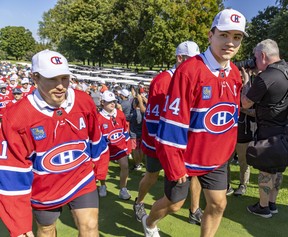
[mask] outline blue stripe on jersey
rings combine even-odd
[[[45,203],[32,199],[31,198],[31,203],[39,205],[41,205],[44,207],[54,206],[60,204],[65,203],[70,199],[83,188],[87,186],[90,182],[94,182],[95,181],[95,177],[94,177],[93,173],[91,173],[86,176],[87,179],[84,178],[84,182],[80,182],[76,188],[72,190],[65,196],[56,200],[54,200],[43,202]]]
[[[125,140],[127,140],[131,137],[130,136],[128,131],[123,133],[125,137]]]
[[[215,166],[202,166],[196,165],[185,163],[185,167],[189,170],[196,171],[211,171],[217,168],[218,166],[219,165]]]
[[[13,167],[11,167],[11,170],[4,169],[0,169],[0,190],[7,191],[20,191],[29,190],[31,187],[33,179],[33,175],[32,170],[30,171],[25,172],[13,171]]]
[[[148,132],[150,136],[153,135],[155,136],[157,132],[158,128],[159,121],[157,120],[146,120],[146,125]]]
[[[96,158],[96,160],[100,158],[100,155],[104,153],[108,148],[108,146],[105,138],[102,136],[101,140],[97,143],[91,143],[91,157],[94,161]]]
[[[159,124],[159,128],[157,132],[157,137],[161,139],[159,140],[163,140],[176,145],[185,146],[187,145],[188,137],[188,127],[189,126],[185,127],[184,123],[183,126],[178,126],[181,124],[174,123],[171,121],[168,122],[161,119],[160,118]]]
[[[110,159],[112,159],[118,156],[123,153],[127,153],[125,152],[129,149],[126,148],[118,152],[114,155],[110,155]],[[123,155],[123,157],[124,157],[124,156]]]
[[[153,146],[148,145],[145,141],[146,140],[142,140],[142,144],[148,149],[153,151],[156,152],[156,148]]]
[[[193,129],[204,129],[203,120],[204,117],[206,113],[206,111],[202,112],[191,111],[190,119],[190,123],[189,127]]]

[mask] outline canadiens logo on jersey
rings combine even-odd
[[[44,130],[44,127],[42,126],[38,126],[40,127],[32,128],[31,127],[31,131],[33,136],[35,140],[41,140],[45,138],[46,138],[46,134]]]
[[[218,134],[223,133],[229,130],[234,127],[237,123],[238,113],[238,108],[236,104],[224,103],[219,103],[210,108],[206,113],[203,120],[204,126],[207,131],[214,134]]]
[[[82,141],[78,141],[80,142],[71,142],[60,145],[48,151],[43,157],[41,163],[42,161],[42,167],[46,170],[53,173],[58,173],[68,171],[77,167],[84,162],[89,158],[89,155],[85,152],[87,148],[86,142]]]
[[[205,100],[211,99],[212,94],[212,90],[211,86],[204,86],[202,89],[202,99]]]
[[[112,132],[108,134],[107,139],[112,143],[110,144],[117,143],[120,141],[121,141],[121,139],[125,138],[123,134],[123,129],[121,128],[122,129],[118,128],[120,129],[116,129],[112,131]]]

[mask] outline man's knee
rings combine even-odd
[[[227,202],[226,198],[223,198],[223,199],[208,203],[207,202],[207,207],[208,207],[215,213],[217,213],[222,214],[224,211],[226,207],[227,203]]]
[[[39,225],[41,224],[37,223],[37,237],[56,237],[56,222],[51,225]]]
[[[78,228],[79,228],[80,236],[82,236],[81,233],[93,233],[98,232],[98,218],[91,218],[85,221],[86,222],[81,222],[81,223]]]
[[[144,177],[148,178],[146,179],[148,180],[152,182],[154,182],[152,181],[156,182],[159,176],[159,171],[157,172],[146,172]]]
[[[170,213],[174,213],[180,210],[183,205],[185,201],[185,199],[183,200],[175,203],[171,203],[170,208],[169,206],[169,211]]]

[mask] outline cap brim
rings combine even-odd
[[[61,70],[42,70],[37,72],[43,76],[43,77],[47,78],[51,78],[62,75],[73,75],[71,74],[73,73],[68,70],[65,69]]]
[[[230,28],[218,26],[215,27],[220,31],[229,31],[234,30],[242,32],[246,37],[250,37],[249,36],[246,32],[241,30],[242,29],[236,28]]]
[[[112,100],[106,100],[102,99],[104,100],[102,101],[109,102],[116,101],[114,102],[118,101],[114,99]]]

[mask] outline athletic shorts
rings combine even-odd
[[[228,173],[227,166],[228,162],[226,162],[226,163],[217,169],[213,170],[213,171],[201,176],[198,176],[199,181],[201,185],[202,189],[217,190],[226,190],[228,185],[227,177]]]
[[[162,170],[162,166],[158,158],[154,158],[146,155],[146,171],[150,173],[158,172],[158,171]]]
[[[187,199],[186,198],[188,194],[190,184],[190,180],[189,176],[186,180],[186,182],[180,184],[176,181],[169,181],[165,175],[164,184],[164,191],[165,195],[172,203],[176,203],[185,199]]]
[[[68,203],[67,205],[68,205],[70,210],[86,208],[98,208],[99,206],[99,201],[98,192],[96,189],[95,191],[88,193],[76,198]],[[57,208],[49,210],[41,210],[33,209],[33,213],[37,222],[41,225],[52,225],[59,217],[62,211],[62,207]]]
[[[198,176],[198,179],[201,185],[202,189],[217,190],[226,190],[227,188],[227,165],[228,161],[226,163],[217,169],[210,172],[204,175],[200,176]],[[169,181],[165,176],[164,191],[166,196],[171,202],[175,203],[180,201],[186,199],[188,195],[191,177],[188,178],[185,183],[180,184],[176,181]]]
[[[130,141],[131,139],[132,150],[139,149],[141,149],[141,145],[142,139],[140,138],[131,138]]]

